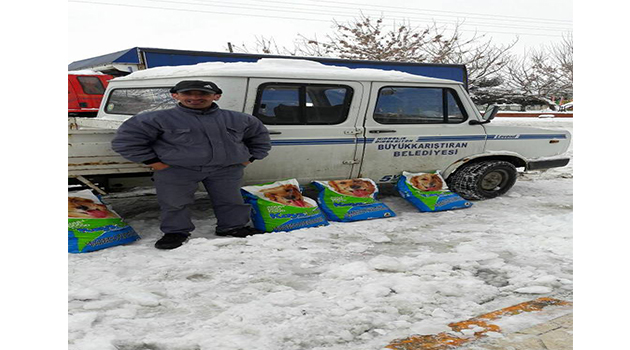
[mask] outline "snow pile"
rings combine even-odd
[[[542,296],[572,300],[572,166],[521,177],[512,190],[502,197],[476,203],[471,209],[436,213],[420,213],[403,199],[393,194],[380,198],[399,215],[394,218],[347,223],[331,222],[330,226],[261,235],[245,238],[218,238],[212,234],[215,223],[208,200],[200,193],[192,211],[197,229],[188,243],[174,251],[158,251],[152,245],[160,237],[157,200],[144,189],[135,195],[109,196],[104,197],[144,238],[130,246],[121,246],[92,253],[69,256],[69,349],[85,350],[144,349],[177,350],[243,349],[278,350],[322,350],[381,349],[394,339],[416,334],[434,334],[450,330],[448,324]],[[542,316],[530,315],[503,321],[512,330],[529,326]],[[571,121],[539,119],[534,124],[547,127],[551,124],[571,128]]]
[[[391,80],[415,82],[454,82],[449,80],[426,77],[397,71],[392,71],[364,68],[353,68],[325,65],[318,62],[300,59],[278,59],[264,58],[254,62],[206,62],[193,65],[157,67],[134,72],[126,76],[117,78],[113,81],[183,77],[218,76],[279,77],[293,78],[297,76],[314,79],[381,80],[387,81]]]

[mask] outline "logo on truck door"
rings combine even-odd
[[[450,156],[457,155],[459,151],[468,147],[468,141],[477,140],[484,140],[485,136],[474,136],[430,137],[382,137],[376,138],[372,141],[376,146],[376,151],[391,151],[392,157],[423,156]]]

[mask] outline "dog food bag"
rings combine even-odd
[[[464,199],[457,194],[448,190],[447,184],[438,171],[429,173],[415,173],[403,172],[397,183],[397,187],[399,194],[423,212],[431,212],[472,207],[472,203]]]
[[[383,203],[376,200],[378,192],[378,188],[375,182],[370,179],[362,178],[355,179],[323,181],[313,181],[312,183],[319,192],[317,199],[318,204],[326,216],[328,220],[346,222],[380,218],[392,217],[397,215]]]
[[[101,202],[99,198],[93,194],[91,190],[81,190],[83,191],[68,192],[68,253],[84,253],[124,244],[132,242],[140,238],[134,230],[127,224],[114,212]]]
[[[299,184],[296,179],[290,179],[266,184],[247,186],[240,188],[246,203],[250,204],[252,208],[251,216],[255,228],[267,232],[289,231],[304,228],[328,225],[328,222],[313,199],[303,196],[300,190]]]

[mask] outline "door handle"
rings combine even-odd
[[[269,130],[269,134],[272,135],[278,135],[283,133],[279,131],[278,131]]]
[[[369,133],[377,133],[375,134],[384,133],[394,133],[398,132],[395,130],[370,130]]]

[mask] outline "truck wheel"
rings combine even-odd
[[[513,164],[506,161],[490,160],[464,165],[448,178],[447,182],[450,190],[454,191],[464,198],[470,200],[480,200],[494,198],[507,192],[516,182],[517,174],[516,168]]]

